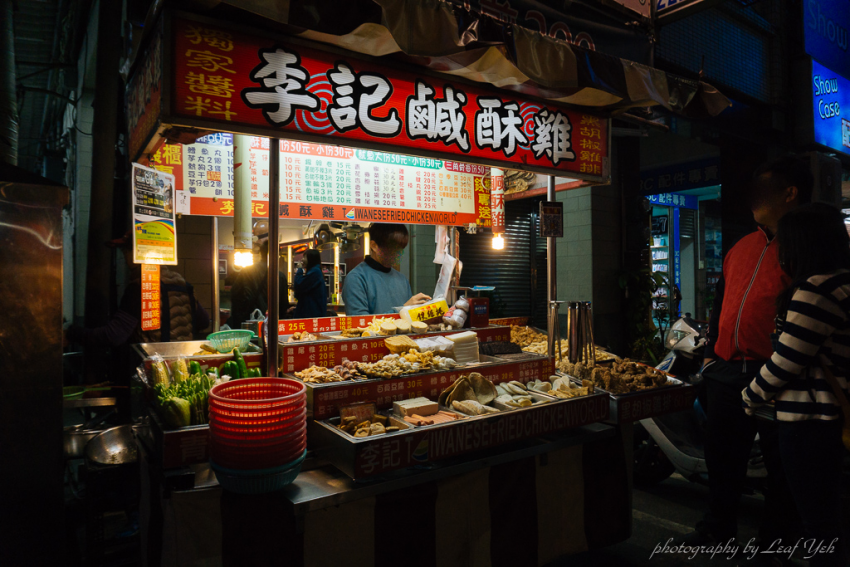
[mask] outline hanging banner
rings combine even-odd
[[[162,23],[158,22],[147,47],[138,58],[137,68],[128,82],[126,90],[125,101],[128,138],[128,150],[131,161],[135,161],[143,151],[152,144],[152,139],[159,123],[162,106],[162,60],[163,44]]]
[[[478,222],[481,203],[475,196],[475,187],[483,185],[487,169],[483,166],[288,140],[280,140],[281,217],[295,219],[322,219],[344,221],[375,221],[429,224],[463,225]],[[177,181],[177,212],[194,215],[233,216],[233,140],[232,135],[220,133],[202,138],[190,145],[164,145],[151,159],[156,169],[173,174]],[[251,144],[248,165],[253,217],[263,217],[268,215],[269,177],[269,139],[254,137]],[[483,213],[489,219],[489,207]]]
[[[232,131],[261,129],[269,136],[380,149],[500,167],[517,167],[553,174],[569,173],[586,179],[601,180],[608,176],[608,120],[571,110],[552,107],[513,96],[376,65],[357,59],[251,35],[243,35],[212,24],[175,19],[172,26],[174,58],[172,68],[173,92],[168,120],[174,124]]]
[[[491,226],[494,234],[503,234],[505,231],[505,206],[504,198],[505,184],[504,171],[496,168],[491,168],[490,206],[491,214]]]
[[[141,291],[142,295],[141,324],[142,331],[150,331],[159,329],[161,324],[160,273],[160,266],[156,264],[142,264],[141,269]]]
[[[134,262],[140,264],[177,265],[175,218],[174,204],[175,180],[173,175],[137,164],[132,163],[132,202],[134,222],[133,239]]]

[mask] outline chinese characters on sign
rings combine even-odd
[[[247,125],[268,130],[270,136],[330,141],[358,146],[361,141],[405,153],[427,152],[459,160],[493,165],[520,162],[529,168],[560,174],[568,172],[597,179],[607,175],[609,121],[575,111],[544,106],[539,103],[498,95],[473,86],[461,85],[384,68],[358,59],[228,31],[215,26],[177,19],[173,25],[175,115],[192,119]]]
[[[682,195],[671,193],[660,193],[646,196],[650,203],[657,205],[671,207],[675,207],[693,209],[698,209],[698,197],[693,195]]]
[[[160,116],[162,77],[162,36],[161,25],[157,24],[149,46],[139,58],[140,64],[128,84],[126,90],[126,108],[127,128],[129,137],[128,146],[131,161],[137,158],[151,138]]]
[[[721,185],[720,166],[719,157],[695,162],[689,162],[641,172],[641,194],[650,195],[658,193],[666,193],[713,186]]]
[[[160,294],[160,267],[156,264],[142,264],[141,269],[141,304],[142,308],[141,313],[141,327],[143,331],[148,331],[160,329],[160,315],[161,311]]]
[[[496,168],[491,168],[491,177],[490,200],[489,202],[491,214],[491,226],[494,234],[503,234],[505,231],[505,205],[504,198],[505,184],[504,171]]]
[[[399,214],[401,222],[459,225],[478,221],[480,205],[473,189],[484,184],[485,167],[333,146],[283,140],[280,144],[281,216],[285,218],[319,218],[329,220],[378,220],[378,214]],[[231,216],[233,212],[233,138],[231,134],[213,134],[188,145],[164,145],[152,159],[155,169],[176,175],[178,190],[189,192],[189,200],[179,200],[181,214]],[[253,216],[268,216],[270,140],[253,136],[250,149],[245,178],[251,189]],[[489,220],[489,208],[485,204],[486,216]]]
[[[177,265],[175,218],[174,203],[175,179],[174,175],[132,163],[132,202],[134,223],[133,238],[134,262],[142,264],[164,264]]]

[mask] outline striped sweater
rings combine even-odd
[[[745,406],[752,409],[775,398],[777,418],[782,421],[796,421],[813,419],[834,420],[841,417],[840,407],[831,387],[824,377],[821,365],[827,365],[847,395],[850,372],[850,270],[840,270],[832,274],[811,277],[795,292],[789,306],[784,326],[776,350],[759,374],[742,393]]]

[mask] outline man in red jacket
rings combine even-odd
[[[708,332],[708,341],[702,373],[705,380],[708,427],[705,449],[710,491],[710,510],[695,532],[686,538],[690,543],[726,542],[737,536],[737,510],[745,483],[748,463],[755,436],[758,432],[768,474],[768,482],[765,498],[765,516],[759,535],[765,550],[777,538],[788,539],[796,513],[786,486],[776,444],[776,435],[773,423],[748,417],[742,408],[741,393],[773,353],[770,335],[774,332],[775,300],[790,282],[780,266],[774,237],[779,219],[791,210],[812,200],[813,180],[808,161],[797,156],[789,156],[762,166],[754,176],[751,207],[758,229],[740,240],[725,256],[723,268],[723,277],[718,284]]]

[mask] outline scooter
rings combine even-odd
[[[708,325],[698,322],[687,313],[671,326],[665,337],[665,345],[670,351],[656,367],[697,388],[697,395],[693,409],[642,420],[635,427],[635,453],[634,482],[636,487],[648,487],[664,480],[676,472],[692,482],[707,484],[708,472],[705,461],[704,444],[707,420],[704,408],[703,382],[701,369]],[[766,474],[763,458],[756,439],[748,466],[748,486],[759,491]]]

